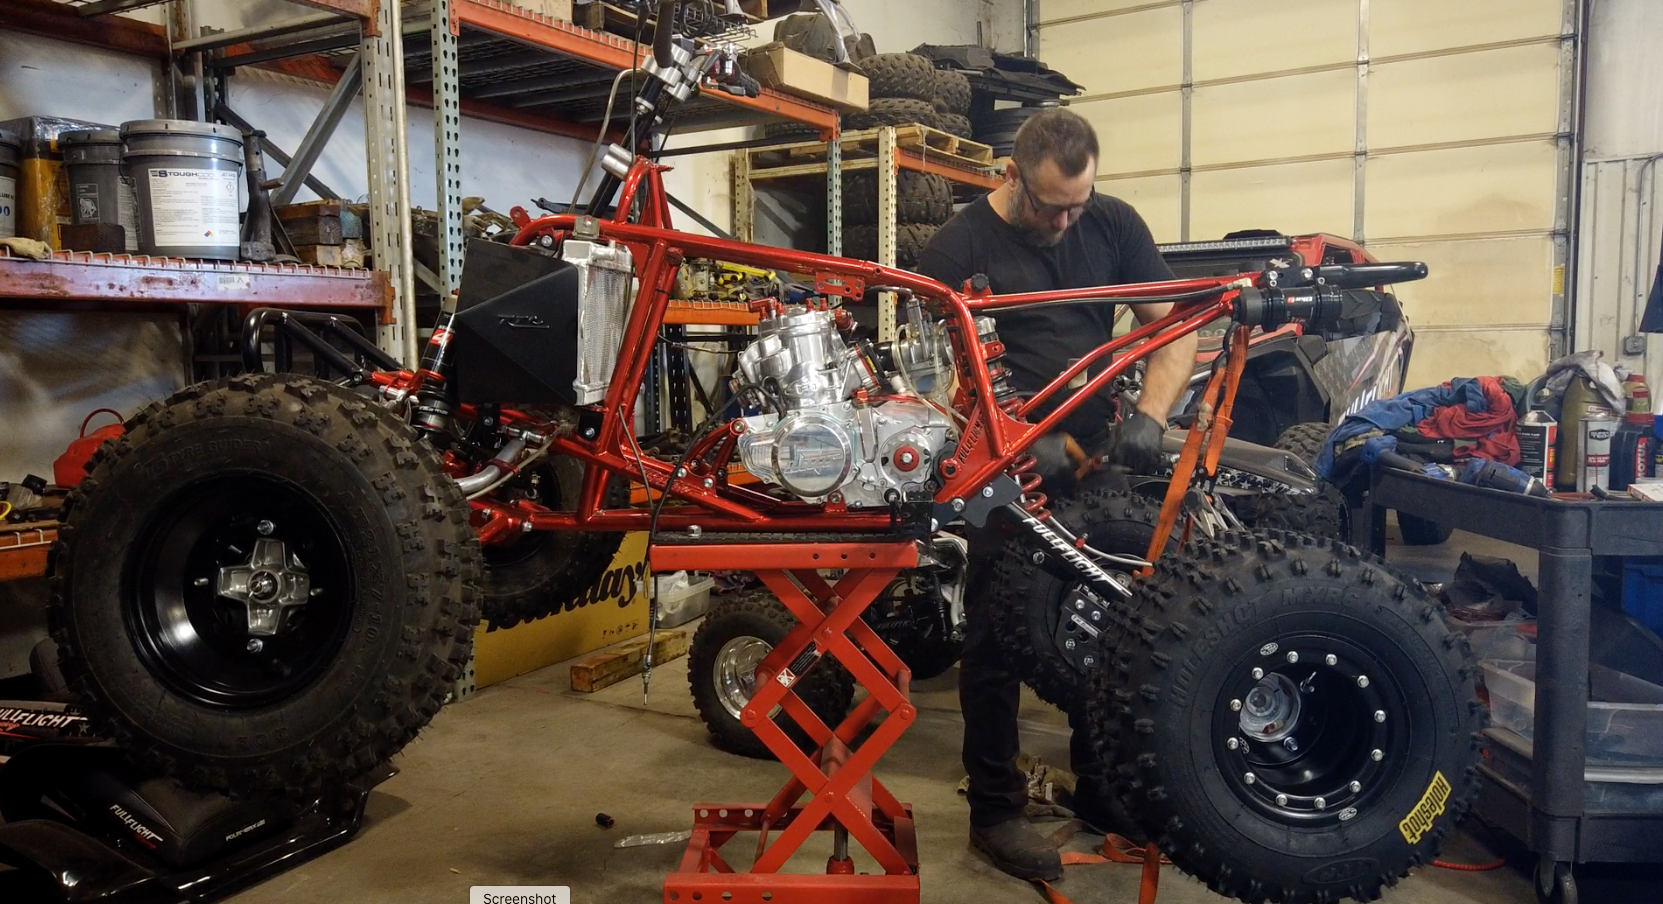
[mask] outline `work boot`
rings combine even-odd
[[[990,827],[971,826],[970,835],[972,847],[988,856],[994,865],[1004,872],[1020,879],[1055,881],[1062,878],[1062,866],[1059,853],[1046,839],[1037,834],[1025,817],[1017,817]]]

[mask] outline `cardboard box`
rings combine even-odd
[[[514,5],[548,18],[566,22],[573,22],[573,0],[510,0]]]
[[[647,633],[648,611],[645,578],[645,533],[628,533],[604,576],[586,592],[574,599],[572,609],[503,630],[493,630],[483,623],[476,633],[474,654],[475,688],[482,688]]]
[[[747,52],[742,56],[741,67],[763,85],[786,93],[825,103],[845,111],[865,111],[869,105],[869,85],[866,76],[839,68],[827,62],[792,50],[777,42]]]

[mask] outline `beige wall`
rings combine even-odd
[[[1104,145],[1099,188],[1136,204],[1160,241],[1203,240],[1244,228],[1274,228],[1288,233],[1327,232],[1363,240],[1380,259],[1422,259],[1432,267],[1429,279],[1399,290],[1419,336],[1410,381],[1423,386],[1452,376],[1503,373],[1529,379],[1544,368],[1563,283],[1563,230],[1568,150],[1558,136],[1568,123],[1562,93],[1567,0],[1142,0],[1039,0],[1041,58],[1087,88],[1073,107],[1097,126]]]

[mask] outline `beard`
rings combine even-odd
[[[1036,248],[1051,248],[1057,246],[1068,230],[1054,231],[1048,228],[1024,223],[1020,230],[1025,240]]]

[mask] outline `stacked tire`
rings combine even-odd
[[[936,70],[928,58],[912,53],[877,54],[860,62],[870,81],[870,105],[867,111],[844,115],[843,128],[849,130],[919,124],[969,137],[970,83],[964,74],[955,70]],[[927,242],[953,213],[952,187],[947,180],[937,175],[901,170],[896,179],[896,266],[912,269]],[[879,224],[882,220],[876,172],[866,171],[848,174],[844,179],[843,255],[875,262],[879,257]]]

